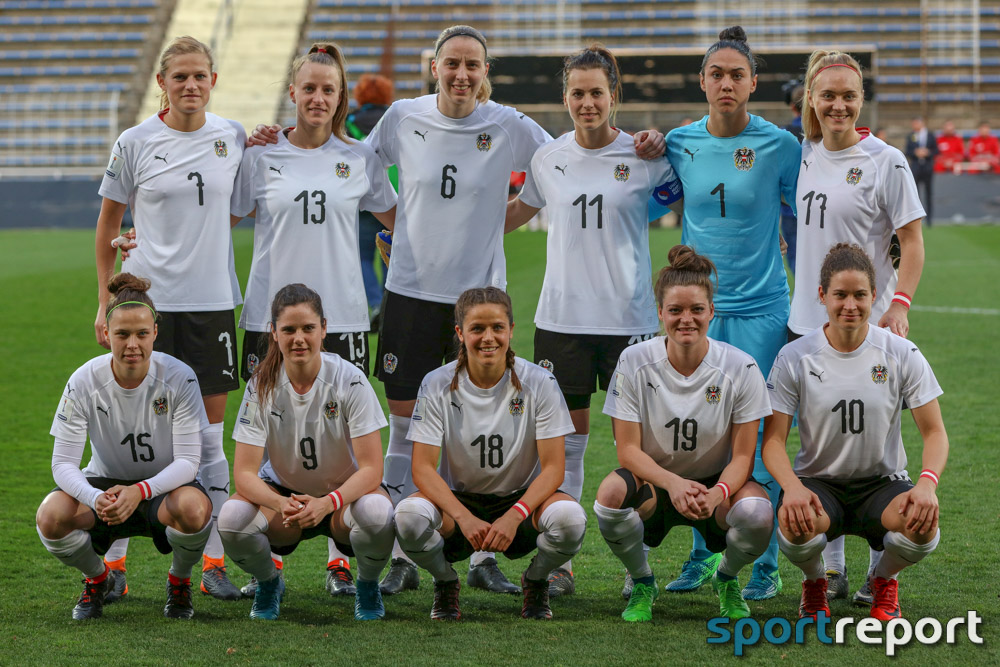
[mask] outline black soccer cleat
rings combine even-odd
[[[462,617],[459,606],[460,580],[456,579],[451,581],[434,581],[434,593],[433,604],[430,616],[435,620],[458,620]]]
[[[355,596],[356,592],[356,588],[353,577],[349,569],[339,566],[328,566],[325,586],[328,593],[332,596]]]
[[[110,576],[106,576],[99,584],[87,579],[83,580],[84,588],[72,612],[72,619],[77,620],[83,620],[99,618],[103,615],[104,598],[111,588],[112,581]]]
[[[122,570],[110,569],[107,579],[111,580],[111,586],[104,598],[103,605],[108,605],[120,600],[129,593],[126,578],[126,571]]]
[[[228,578],[225,567],[212,566],[202,572],[202,576],[200,588],[201,592],[220,600],[232,601],[242,599],[243,595],[240,589],[235,586]]]
[[[521,577],[521,586],[523,590],[523,604],[521,612],[521,617],[526,619],[547,620],[552,618],[552,612],[550,606],[549,584],[548,580],[534,580],[528,579],[526,573]]]
[[[390,563],[390,568],[379,584],[381,595],[393,595],[406,590],[415,590],[419,587],[420,577],[417,566],[403,558],[393,558]]]
[[[548,590],[550,598],[558,597],[564,595],[573,595],[575,592],[575,579],[572,572],[560,567],[553,570],[549,573],[548,580],[549,589]]]
[[[510,594],[515,595],[521,592],[521,588],[509,581],[500,569],[495,558],[486,558],[477,565],[470,565],[467,576],[467,584],[472,587],[496,593]]]
[[[190,579],[181,580],[175,579],[178,583],[173,583],[169,575],[166,586],[167,596],[167,601],[163,611],[165,618],[184,619],[189,619],[193,617],[194,613],[191,595],[191,584]]]

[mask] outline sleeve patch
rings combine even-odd
[[[254,422],[258,408],[258,403],[254,401],[245,400],[243,406],[240,411],[238,419],[241,424],[250,425]]]
[[[63,422],[68,422],[74,413],[75,404],[73,400],[67,397],[63,397],[60,404],[56,417]]]
[[[112,179],[117,180],[121,172],[125,162],[123,157],[112,150],[111,156],[106,171],[106,176]]]
[[[411,418],[412,421],[423,421],[423,410],[421,398],[418,397],[415,403],[413,411]]]
[[[621,397],[624,383],[624,375],[619,371],[615,373],[614,386],[612,390],[612,394],[617,397]]]

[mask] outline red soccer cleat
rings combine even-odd
[[[898,581],[894,579],[887,579],[873,576],[870,581],[873,594],[873,601],[870,613],[870,617],[884,621],[888,621],[895,618],[901,618],[901,611],[898,600]]]
[[[825,576],[812,580],[804,580],[802,583],[802,595],[799,610],[799,618],[811,617],[815,620],[819,613],[825,613],[829,618],[831,614],[827,599],[827,580]]]

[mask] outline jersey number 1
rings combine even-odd
[[[204,206],[204,195],[203,191],[204,187],[204,183],[201,174],[198,172],[190,172],[187,177],[188,180],[195,180],[195,184],[198,190],[198,200],[199,206]]]
[[[600,229],[603,227],[603,194],[599,194],[594,197],[587,203],[587,194],[582,194],[573,202],[573,206],[581,206],[581,220],[582,228],[586,230],[587,224],[587,208],[596,206],[597,222],[597,228]]]

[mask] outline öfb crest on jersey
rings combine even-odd
[[[744,147],[735,150],[733,154],[734,166],[741,171],[749,171],[754,165],[756,155],[754,150],[748,147]]]
[[[721,390],[718,386],[712,385],[707,388],[705,392],[706,401],[710,404],[718,404],[721,399]]]
[[[350,175],[350,166],[343,162],[338,162],[335,166],[335,172],[337,176],[342,179],[347,179]]]
[[[524,400],[519,397],[514,397],[510,402],[508,407],[509,411],[512,416],[519,416],[523,415],[524,409]]]
[[[153,400],[152,407],[155,415],[163,415],[167,413],[168,409],[168,405],[166,397],[161,397]]]
[[[337,402],[333,401],[328,401],[324,407],[324,414],[327,419],[336,419],[339,414],[339,410]]]
[[[616,165],[614,172],[614,176],[615,180],[622,182],[627,182],[630,176],[630,167],[623,163]]]
[[[487,133],[481,133],[477,138],[476,145],[477,149],[483,152],[487,152],[491,149],[492,145],[492,137]]]
[[[221,158],[225,158],[228,156],[228,152],[227,145],[225,141],[220,139],[214,142],[214,150],[216,155]]]
[[[846,182],[851,185],[857,185],[860,181],[863,174],[863,170],[857,167],[853,167],[848,170],[846,177]]]
[[[889,372],[885,366],[881,364],[877,364],[871,368],[871,375],[872,381],[876,384],[883,384],[888,380]]]

